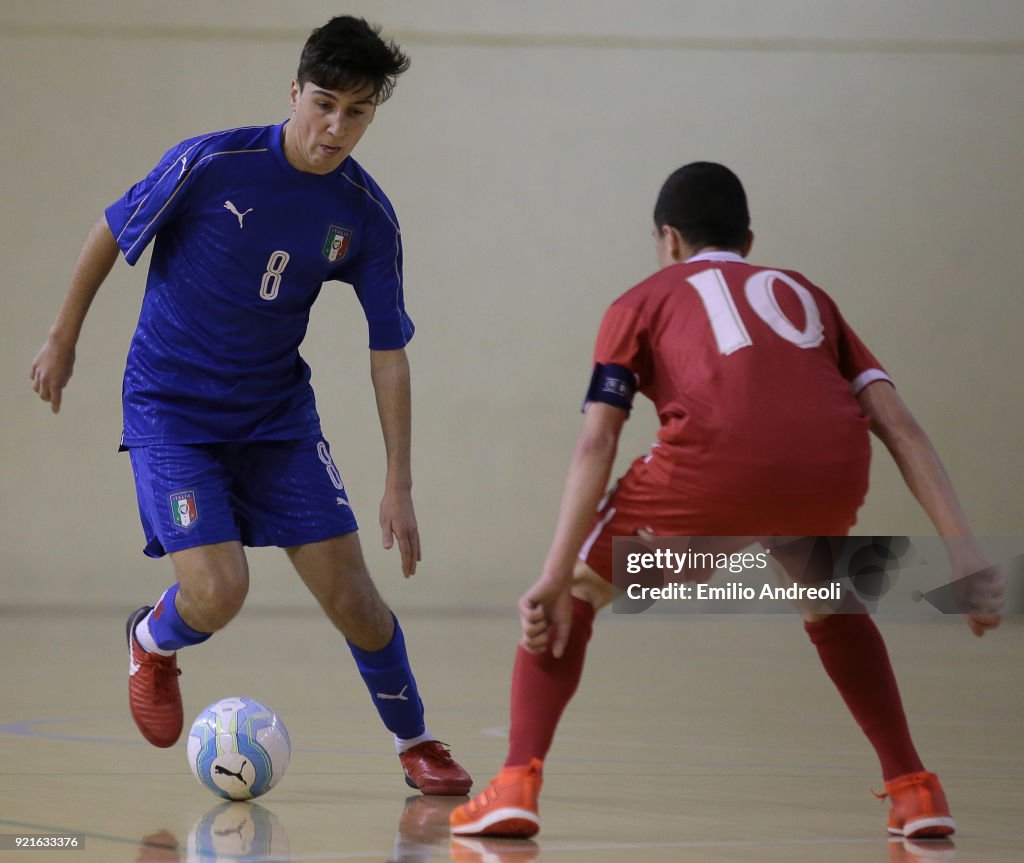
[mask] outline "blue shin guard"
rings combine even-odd
[[[175,584],[164,593],[145,621],[157,647],[166,651],[174,651],[180,648],[200,643],[211,637],[212,633],[200,632],[193,629],[180,617],[176,608],[175,599],[179,590],[179,585]]]
[[[394,633],[388,645],[377,651],[364,650],[348,642],[353,657],[381,718],[386,728],[399,738],[406,740],[419,737],[425,732],[424,710],[410,666],[403,631],[393,614]]]

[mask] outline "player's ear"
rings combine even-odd
[[[299,99],[301,92],[301,88],[296,79],[293,79],[290,88],[290,100],[291,108],[293,112],[297,109]]]
[[[668,243],[668,250],[673,261],[681,262],[690,256],[690,251],[678,229],[667,225],[662,228]]]
[[[748,230],[745,241],[741,247],[740,252],[741,256],[745,258],[749,255],[754,242],[755,235],[752,231]]]

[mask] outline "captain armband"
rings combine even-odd
[[[627,368],[621,365],[596,363],[583,406],[583,411],[592,402],[604,403],[627,411],[631,410],[634,395],[638,387],[636,375]]]

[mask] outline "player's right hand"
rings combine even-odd
[[[72,376],[75,359],[75,345],[65,345],[51,336],[42,347],[34,359],[31,367],[30,374],[34,390],[44,402],[50,402],[52,413],[59,413],[63,390]]]
[[[960,599],[967,613],[967,623],[973,634],[982,638],[987,631],[998,628],[1002,620],[1002,613],[1005,602],[1006,575],[998,566],[989,568],[963,581],[969,584]]]
[[[520,598],[518,605],[522,630],[520,644],[528,653],[541,653],[549,649],[555,658],[561,658],[568,642],[572,619],[571,583],[553,581],[543,576]]]

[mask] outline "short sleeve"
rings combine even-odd
[[[107,222],[127,262],[133,266],[160,229],[169,222],[183,209],[186,196],[186,187],[191,177],[198,143],[193,140],[181,143],[170,149],[151,172],[142,180],[134,185],[119,199],[106,208],[105,214]]]
[[[636,376],[638,387],[642,389],[650,383],[650,369],[647,329],[639,310],[622,302],[617,302],[610,307],[605,314],[600,326],[594,349],[594,363],[605,365],[617,365],[628,369]]]
[[[367,321],[369,334],[369,349],[374,350],[391,350],[403,348],[413,337],[415,327],[404,307],[403,263],[401,232],[393,214],[382,209],[368,225],[358,259],[344,273],[343,278],[353,285]]]
[[[851,394],[856,395],[869,384],[882,379],[892,384],[892,379],[878,360],[842,316],[837,307],[833,303],[833,309],[838,327],[837,360],[839,371],[849,383]]]

